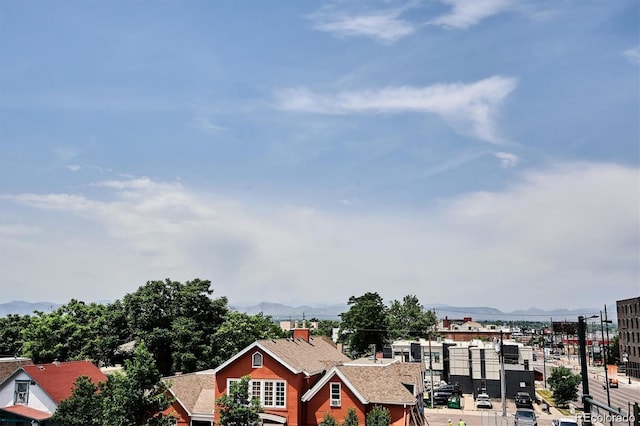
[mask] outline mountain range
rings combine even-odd
[[[600,309],[596,308],[572,309],[560,309],[546,310],[532,307],[526,310],[517,310],[506,312],[490,307],[460,307],[445,305],[432,305],[424,307],[428,310],[435,310],[437,317],[441,319],[446,317],[456,319],[470,317],[474,320],[499,322],[506,321],[576,321],[579,314],[587,317],[593,314],[599,314]],[[347,312],[350,307],[346,304],[337,304],[321,306],[311,306],[307,305],[291,306],[278,303],[263,302],[256,305],[244,306],[232,305],[232,309],[252,315],[261,314],[271,317],[275,320],[303,319],[338,320],[341,313]],[[49,312],[61,306],[60,304],[45,302],[12,301],[0,304],[0,318],[10,314],[31,315],[36,311]],[[607,306],[608,316],[615,324],[616,320],[616,311],[615,306]]]

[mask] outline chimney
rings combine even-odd
[[[293,329],[293,339],[301,338],[303,340],[307,342],[309,342],[310,334],[310,330],[307,328],[297,328]]]

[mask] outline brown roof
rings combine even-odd
[[[388,364],[384,363],[376,364],[355,364],[338,366],[337,368],[347,379],[360,395],[370,403],[391,404],[416,404],[416,395],[423,391],[422,374],[424,367],[422,363],[406,363],[396,362]],[[405,385],[413,385],[414,393],[410,392]]]
[[[342,353],[330,339],[324,336],[311,336],[308,341],[301,338],[291,339],[273,339],[259,340],[257,343],[272,353],[285,363],[298,372],[305,372],[309,374],[315,374],[325,370],[329,370],[332,367],[350,361],[348,357]]]
[[[163,380],[170,381],[171,385],[170,389],[180,403],[190,415],[197,414],[205,414],[209,415],[213,414],[215,402],[214,389],[214,380],[215,376],[212,370],[207,370],[199,372],[187,374],[183,374],[164,378]]]
[[[32,365],[33,363],[30,359],[26,358],[12,358],[0,358],[0,383],[1,383],[21,366],[24,365]]]

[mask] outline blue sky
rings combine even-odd
[[[48,1],[6,0],[0,3],[0,260],[4,300],[67,302],[71,297],[88,301],[118,299],[150,279],[211,279],[216,296],[227,296],[232,304],[243,305],[266,301],[296,304],[345,303],[350,296],[376,290],[387,302],[414,293],[422,303],[496,307],[507,311],[522,308],[597,307],[640,294],[640,4],[635,0],[599,1],[432,0],[401,2]]]

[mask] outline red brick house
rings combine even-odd
[[[214,370],[215,374],[215,399],[227,391],[231,382],[247,375],[251,377],[250,392],[253,397],[258,397],[265,412],[260,414],[264,424],[286,424],[290,426],[301,426],[306,424],[304,406],[301,402],[302,395],[306,392],[321,378],[323,374],[334,366],[349,361],[348,357],[341,353],[329,338],[310,336],[309,329],[293,329],[293,338],[259,340],[250,345]],[[219,423],[219,413],[215,413],[215,423]]]
[[[176,417],[176,426],[212,426],[215,402],[214,391],[214,374],[212,370],[207,370],[199,372],[184,374],[163,378],[163,380],[168,381],[171,385],[169,389],[170,395],[173,401],[171,407],[164,411],[164,414],[170,414]]]
[[[394,360],[375,360],[369,359],[352,361],[339,350],[329,338],[310,336],[308,329],[294,329],[292,339],[267,339],[254,342],[215,370],[215,399],[227,392],[231,383],[246,375],[250,377],[249,389],[251,396],[259,398],[264,411],[260,416],[263,424],[285,424],[291,426],[305,426],[318,425],[328,412],[341,422],[350,407],[354,407],[362,425],[368,412],[377,404],[389,409],[393,426],[421,426],[425,424],[422,412],[424,363],[401,363]],[[214,422],[219,423],[220,415],[216,412]]]
[[[354,408],[360,424],[364,424],[367,414],[376,406],[381,406],[389,410],[392,426],[420,426],[425,424],[423,413],[423,379],[425,371],[423,363],[404,363],[391,359],[362,359],[333,367],[308,391],[302,396],[302,401],[306,406],[307,424],[318,425],[328,412],[339,421],[343,420],[350,408]]]
[[[95,383],[106,381],[106,377],[95,365],[88,361],[72,361],[70,362],[56,362],[48,364],[28,365],[22,365],[15,372],[4,379],[0,386],[0,417],[12,423],[21,422],[33,425],[46,426],[61,401],[71,396],[77,378],[87,376]]]

